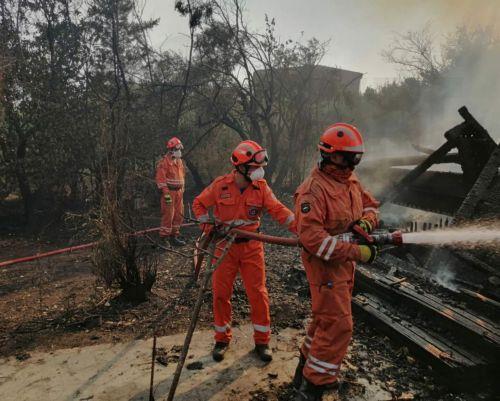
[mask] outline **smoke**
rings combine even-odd
[[[443,133],[464,121],[457,111],[464,104],[496,142],[500,142],[500,120],[497,115],[500,108],[500,80],[498,74],[500,63],[500,31],[493,25],[485,25],[490,21],[482,14],[476,15],[474,25],[471,21],[444,34],[441,27],[436,24],[426,25],[423,29],[397,37],[400,42],[395,42],[386,53],[387,60],[398,61],[402,66],[407,62],[415,67],[404,69],[405,77],[412,76],[413,80],[402,81],[378,89],[377,94],[370,96],[378,101],[369,105],[377,112],[364,121],[361,127],[366,134],[368,152],[364,161],[368,185],[373,191],[377,191],[393,181],[393,176],[373,173],[383,167],[379,161],[386,157],[397,157],[401,158],[413,155],[424,155],[411,147],[412,143],[434,151],[446,141]],[[461,166],[453,164],[432,165],[431,170],[461,173]],[[437,16],[446,9],[444,6],[435,12]],[[419,56],[412,56],[420,51],[424,52]],[[408,170],[413,167],[400,167]]]
[[[441,286],[453,291],[458,292],[458,287],[454,284],[455,273],[449,269],[449,267],[445,265],[439,265],[438,270],[434,277],[435,282]]]
[[[442,134],[447,130],[461,121],[456,110],[463,105],[467,106],[469,110],[488,131],[497,143],[500,139],[500,122],[498,118],[498,111],[500,107],[500,80],[498,76],[498,70],[500,63],[500,39],[493,26],[483,27],[469,28],[461,27],[451,34],[441,51],[442,62],[447,65],[441,75],[440,81],[424,92],[420,100],[421,114],[421,124],[424,134],[420,140],[423,145],[438,147],[443,141]]]

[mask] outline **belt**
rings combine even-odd
[[[245,243],[250,241],[250,239],[248,238],[241,237],[237,237],[234,241],[235,244]]]

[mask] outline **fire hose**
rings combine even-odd
[[[377,230],[372,234],[363,234],[356,232],[351,232],[339,234],[338,237],[339,241],[348,242],[363,245],[367,245],[371,244],[379,246],[388,245],[402,245],[402,231],[396,231],[390,232],[387,230]],[[238,237],[246,238],[251,240],[255,240],[267,243],[288,246],[300,246],[298,238],[281,237],[268,235],[255,232],[246,231],[241,229],[233,228],[229,232],[234,234]]]
[[[0,268],[5,267],[12,265],[31,261],[49,257],[66,253],[71,253],[73,252],[91,248],[97,245],[100,241],[95,241],[93,242],[87,243],[55,250],[41,253],[38,253],[34,255],[13,259],[0,262]],[[138,236],[153,232],[159,231],[162,227],[156,227],[147,229],[134,232],[129,234],[131,236]],[[192,226],[195,224],[193,223],[188,223],[181,225],[181,227]]]
[[[393,245],[399,246],[403,244],[402,233],[401,231],[376,230],[373,234],[368,234],[354,229],[354,232],[341,233],[337,236],[340,241],[354,243],[360,245],[374,245],[378,246]],[[240,238],[245,238],[252,240],[260,241],[266,243],[292,247],[301,246],[298,237],[281,237],[258,233],[237,228],[230,228],[228,233],[233,234]],[[194,274],[194,279],[197,280],[203,264],[204,254],[211,239],[211,235],[205,235],[197,239],[195,246],[195,251],[193,256]]]

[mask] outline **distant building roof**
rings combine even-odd
[[[310,80],[311,89],[320,93],[330,92],[334,88],[353,93],[359,93],[360,89],[360,83],[363,76],[363,73],[328,66],[318,65],[308,65],[310,66],[297,67],[288,69],[278,69],[278,74],[281,70],[284,74],[288,73],[293,80],[294,72],[300,75],[312,73]],[[262,76],[266,74],[266,70],[260,70],[255,73]]]

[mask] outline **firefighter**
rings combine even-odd
[[[208,210],[212,209],[216,223],[225,226],[237,226],[242,229],[255,232],[259,229],[261,216],[265,209],[273,219],[286,226],[295,233],[294,214],[277,199],[264,178],[264,168],[268,163],[267,151],[254,141],[247,140],[240,143],[232,153],[231,160],[234,170],[228,174],[215,179],[193,202],[193,210],[196,217],[203,223],[209,220]],[[215,337],[215,344],[212,354],[214,361],[222,361],[232,338],[231,325],[231,297],[236,274],[240,273],[251,308],[251,318],[254,330],[255,351],[262,360],[268,362],[272,360],[272,353],[268,346],[271,332],[268,294],[266,284],[263,242],[238,237],[213,275],[213,306]]]
[[[356,262],[372,263],[378,253],[375,246],[353,244],[341,241],[336,235],[350,231],[356,225],[369,233],[378,225],[378,202],[362,186],[353,171],[364,153],[363,139],[359,131],[353,125],[339,123],[331,125],[321,136],[318,147],[320,158],[318,164],[295,192],[295,210],[298,236],[302,247],[302,258],[310,288],[312,307],[312,320],[308,327],[305,339],[300,349],[300,356],[293,383],[294,387],[298,390],[296,401],[321,400],[324,389],[338,387],[338,376],[341,364],[351,339],[353,327],[351,308],[351,300]]]
[[[183,218],[183,197],[185,177],[185,168],[181,158],[183,146],[180,140],[176,137],[173,137],[166,142],[167,152],[161,161],[158,163],[156,173],[156,183],[158,188],[162,193],[161,202],[161,222],[160,237],[165,238],[173,246],[182,246],[186,243],[179,238],[180,228]]]

